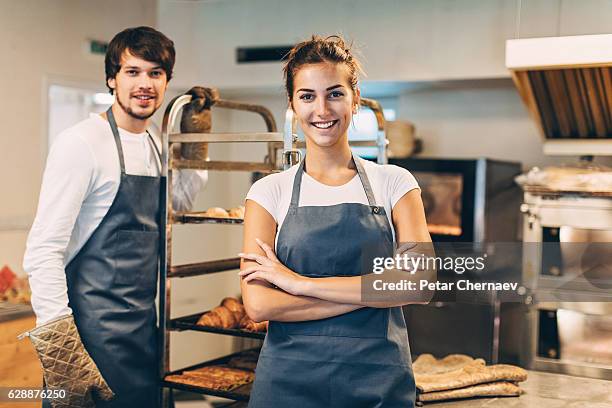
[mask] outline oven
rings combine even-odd
[[[526,175],[522,183],[524,194],[522,207],[524,248],[522,266],[524,279],[532,289],[534,301],[522,339],[524,353],[522,360],[524,366],[541,370],[608,379],[612,379],[612,184],[612,169],[592,165],[593,156],[612,156],[612,107],[610,103],[612,78],[612,51],[609,46],[612,34],[563,37],[535,38],[506,41],[506,62],[518,91],[540,134],[544,153],[559,156],[582,156],[579,164],[575,157],[564,160],[568,164],[533,172],[546,177]]]
[[[429,231],[434,242],[464,242],[513,241],[517,240],[519,227],[519,209],[521,201],[521,190],[513,180],[521,171],[520,163],[487,159],[459,159],[413,158],[396,159],[390,158],[389,163],[408,169],[418,181],[425,210]]]
[[[521,208],[524,218],[524,246],[523,267],[524,279],[533,289],[535,302],[528,319],[528,329],[524,333],[524,365],[535,369],[612,380],[612,198],[591,196],[581,193],[530,192],[528,187]]]
[[[491,246],[498,242],[513,245],[517,250],[519,242],[521,191],[513,180],[521,171],[520,163],[486,159],[405,158],[401,159],[389,159],[389,163],[408,169],[419,182],[429,231],[438,255],[449,250],[459,250],[474,247]],[[406,321],[412,355],[430,353],[441,358],[448,354],[461,353],[484,359],[489,363],[518,363],[520,359],[520,326],[525,323],[528,306],[519,302],[502,302],[494,291],[464,294],[458,292],[450,297],[436,295],[433,301],[427,305],[408,305],[403,308]],[[453,270],[438,270],[438,280],[451,282],[460,277]],[[520,269],[514,268],[513,274],[520,274]],[[517,253],[514,258],[520,260],[521,254]],[[512,262],[519,267],[521,262]]]

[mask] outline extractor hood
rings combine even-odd
[[[544,153],[554,155],[612,155],[612,34],[579,36],[537,38],[508,40],[506,44],[506,65],[509,70],[522,99],[536,123],[544,140]]]

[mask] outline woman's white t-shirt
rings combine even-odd
[[[370,161],[359,159],[362,163],[372,188],[377,205],[384,207],[395,239],[395,234],[392,221],[392,210],[396,203],[408,192],[419,187],[417,181],[409,171],[401,167],[393,165],[380,165]],[[280,231],[290,204],[294,179],[300,164],[298,164],[282,172],[269,175],[259,180],[253,184],[248,193],[246,199],[255,201],[270,213],[276,222]],[[301,183],[301,190],[298,206],[328,206],[345,203],[357,203],[368,204],[366,193],[357,173],[348,183],[338,186],[330,186],[319,182],[304,172]]]

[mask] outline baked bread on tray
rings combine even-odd
[[[197,369],[184,371],[180,374],[169,375],[165,377],[166,381],[225,391],[230,391],[246,384],[253,382],[255,377],[253,372],[222,366],[206,366]]]
[[[240,328],[246,330],[258,332],[263,332],[267,330],[267,322],[256,323],[249,318],[242,303],[237,298],[227,297],[222,300],[220,305],[207,312],[202,315],[196,324],[198,325],[226,329],[233,329]]]

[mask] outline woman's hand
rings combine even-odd
[[[293,271],[282,264],[275,255],[274,251],[270,246],[257,238],[256,241],[266,254],[265,256],[252,253],[240,253],[237,255],[246,260],[252,260],[259,264],[250,266],[239,272],[239,276],[243,278],[245,283],[254,280],[263,280],[293,295],[300,295],[303,287],[308,279]]]

